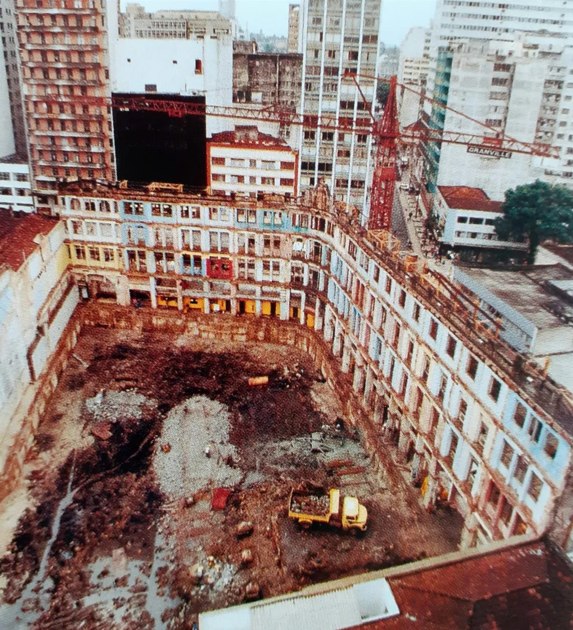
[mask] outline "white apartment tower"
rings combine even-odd
[[[303,0],[300,13],[301,47],[303,54],[303,84],[302,113],[310,119],[319,122],[321,116],[335,117],[336,121],[353,122],[370,117],[369,108],[375,100],[376,86],[375,76],[377,60],[380,53],[379,29],[382,0]],[[362,213],[367,214],[373,163],[372,139],[369,134],[354,131],[340,132],[322,128],[318,124],[315,130],[306,126],[300,137],[300,180],[302,188],[314,186],[322,177],[338,200],[357,206]],[[343,77],[347,71],[358,73],[361,87],[367,101],[366,106],[352,79]]]
[[[502,150],[498,151],[472,146],[430,143],[426,159],[427,179],[431,190],[437,186],[470,186],[481,188],[494,200],[503,200],[505,190],[540,179],[573,188],[573,39],[539,34],[513,33],[514,41],[470,41],[451,45],[439,53],[434,96],[450,107],[484,123],[491,131],[452,112],[434,106],[430,120],[431,127],[449,132],[461,132],[494,137],[498,133],[529,143],[550,144],[556,151],[556,158],[541,158]]]
[[[235,12],[236,12],[235,4],[235,0],[219,0],[219,13],[224,17],[230,20],[235,20],[236,18]]]
[[[20,61],[18,46],[14,0],[0,0],[0,28],[1,44],[0,49],[3,54],[3,66],[0,70],[0,158],[15,153],[21,159],[25,159],[28,153],[27,146],[26,126],[25,126],[21,84],[22,84]]]
[[[428,94],[433,91],[438,49],[449,44],[469,39],[490,40],[501,40],[512,39],[512,34],[518,31],[538,32],[569,37],[573,35],[573,0],[514,0],[510,2],[455,0],[437,0],[437,4],[430,45],[430,65],[428,77]],[[429,114],[429,104],[425,107]]]

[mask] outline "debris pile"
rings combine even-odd
[[[326,494],[319,496],[312,494],[305,495],[298,493],[293,493],[292,499],[290,507],[291,511],[297,513],[304,513],[317,516],[324,516],[328,514],[330,507],[330,496]]]
[[[290,347],[252,346],[136,332],[85,329],[74,351],[83,360],[70,362],[39,428],[41,438],[27,466],[32,504],[21,518],[9,552],[0,562],[0,578],[6,581],[0,604],[0,628],[110,630],[183,630],[192,626],[199,612],[290,592],[312,582],[352,574],[455,549],[460,530],[451,513],[432,516],[417,508],[417,499],[408,490],[382,489],[353,427],[341,419],[341,403],[304,353]],[[301,535],[299,525],[287,516],[290,490],[305,480],[305,489],[343,487],[345,493],[366,498],[371,527],[359,543],[345,532],[318,526],[311,535]],[[330,496],[296,496],[295,509],[308,513],[328,513]],[[42,567],[44,585],[32,592]],[[262,377],[267,382],[249,386],[249,379]],[[67,488],[74,469],[72,488]]]

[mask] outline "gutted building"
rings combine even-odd
[[[235,42],[233,57],[233,100],[237,103],[247,103],[263,105],[273,105],[279,108],[293,111],[298,110],[300,105],[302,84],[302,55],[295,53],[265,53],[259,52],[256,42]]]
[[[16,214],[0,208],[0,410],[0,464],[1,478],[0,501],[4,498],[20,479],[25,455],[31,446],[43,409],[57,382],[57,375],[49,370],[58,360],[56,351],[78,300],[78,293],[69,270],[68,250],[64,243],[66,237],[65,226],[58,220],[29,213]]]
[[[180,194],[156,185],[142,189],[70,184],[60,192],[60,212],[66,224],[74,276],[86,295],[127,306],[135,300],[144,307],[246,314],[299,322],[313,330],[352,379],[356,418],[374,455],[391,450],[428,507],[446,501],[464,516],[462,545],[469,546],[526,532],[539,534],[553,527],[561,545],[570,547],[567,477],[571,468],[571,394],[544,375],[542,367],[524,357],[496,337],[481,310],[477,318],[475,303],[443,278],[393,254],[385,240],[356,230],[340,207],[331,203],[323,185],[296,201],[272,196],[241,200]],[[551,515],[558,509],[563,511],[558,524]]]

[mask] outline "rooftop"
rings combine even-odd
[[[24,214],[17,217],[8,210],[0,209],[0,267],[6,265],[16,272],[37,247],[36,236],[48,234],[58,223],[57,219],[45,217],[35,214]]]
[[[495,212],[502,212],[502,203],[491,200],[488,196],[482,189],[463,186],[438,186],[440,192],[445,202],[449,208],[465,210],[477,210]]]
[[[528,320],[540,330],[552,328],[559,328],[565,325],[562,318],[570,315],[573,321],[573,307],[563,295],[564,291],[559,289],[561,283],[573,280],[573,271],[561,265],[540,266],[519,270],[502,270],[487,268],[463,268],[461,271],[478,282],[489,291]]]
[[[572,569],[569,561],[549,543],[535,542],[507,549],[455,560],[440,566],[435,563],[430,568],[409,572],[406,567],[403,575],[387,578],[401,614],[397,617],[361,626],[365,630],[401,630],[415,626],[426,629],[513,630],[520,628],[568,628],[573,619]]]
[[[215,134],[207,141],[211,144],[224,144],[235,145],[239,144],[252,145],[254,144],[264,146],[285,148],[290,149],[286,141],[268,134],[260,132],[256,126],[236,126],[234,131],[226,131]]]
[[[440,557],[312,586],[297,593],[231,609],[200,615],[200,621],[208,622],[205,627],[223,627],[211,624],[220,614],[229,617],[234,613],[243,623],[240,628],[259,629],[260,608],[275,608],[288,615],[282,621],[294,620],[307,601],[319,595],[331,596],[333,609],[346,603],[343,596],[349,589],[386,581],[399,612],[393,616],[349,627],[341,614],[333,621],[327,615],[321,616],[325,623],[321,627],[330,630],[404,630],[414,628],[430,630],[513,630],[524,628],[568,628],[573,618],[573,577],[571,562],[548,541],[510,540],[467,551],[457,552]],[[375,602],[366,595],[361,603],[365,610],[372,611]],[[295,627],[287,624],[279,627]]]

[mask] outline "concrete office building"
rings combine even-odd
[[[400,53],[398,73],[398,82],[405,86],[411,87],[414,92],[401,87],[398,96],[398,102],[400,123],[403,128],[415,123],[419,119],[423,102],[421,94],[425,93],[429,63],[429,53],[431,30],[419,27],[415,27],[410,29],[400,47]]]
[[[256,126],[237,126],[235,130],[216,134],[207,141],[208,186],[213,194],[219,194],[257,197],[257,195],[274,193],[285,195],[296,196],[298,192],[298,156],[284,141],[259,131]]]
[[[0,63],[0,157],[9,156],[15,152],[14,132],[13,128],[10,104],[10,93],[5,64]]]
[[[456,0],[438,0],[431,33],[430,52],[430,64],[428,76],[428,92],[433,93],[439,49],[445,47],[449,44],[470,39],[489,40],[504,40],[512,37],[513,33],[520,31],[541,32],[569,37],[573,35],[573,2],[569,0],[514,0],[510,3],[503,2]],[[429,115],[430,107],[425,110]]]
[[[301,46],[304,57],[302,112],[307,119],[319,123],[321,115],[351,124],[359,119],[370,120],[369,107],[375,102],[376,81],[362,76],[359,81],[368,104],[364,104],[360,93],[351,79],[343,78],[347,71],[374,77],[380,52],[379,30],[380,26],[381,0],[306,0],[301,6]],[[369,207],[369,191],[373,168],[372,139],[370,135],[353,131],[340,132],[322,128],[318,123],[316,129],[306,128],[300,134],[300,180],[302,188],[313,186],[322,178],[340,201],[357,206],[365,216]]]
[[[457,186],[461,184],[483,189],[492,200],[502,200],[507,189],[539,179],[573,187],[573,133],[571,116],[573,93],[573,40],[536,34],[515,34],[512,41],[474,41],[450,45],[447,49],[440,51],[433,96],[437,101],[482,122],[478,124],[434,104],[429,121],[430,127],[438,131],[465,132],[492,139],[490,145],[484,148],[480,142],[470,146],[431,143],[427,146],[426,172],[429,189],[435,192],[435,186]],[[556,158],[539,158],[503,150],[494,140],[499,133],[524,142],[546,144],[554,147]]]
[[[119,23],[119,36],[125,38],[164,39],[187,39],[193,36],[204,36],[208,37],[221,34],[228,34],[230,26],[230,18],[216,11],[182,11],[170,10],[147,13],[144,7],[138,4],[128,3],[125,12],[121,13]]]
[[[300,5],[296,4],[289,4],[289,17],[288,32],[287,53],[296,53],[300,52],[299,49],[300,14]]]
[[[273,105],[282,110],[288,110],[297,111],[300,106],[302,87],[302,55],[295,53],[262,53],[258,51],[257,42],[235,42],[233,57],[233,100],[237,103],[247,103],[266,106]]]

